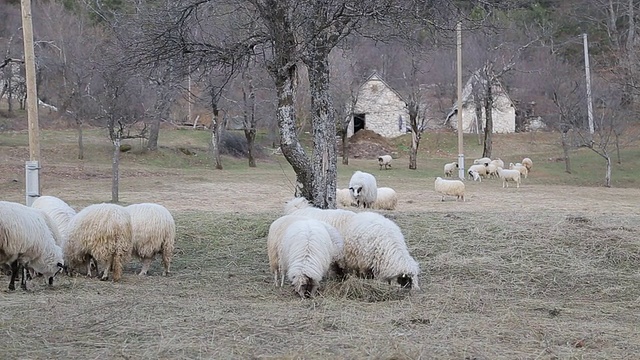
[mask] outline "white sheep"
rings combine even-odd
[[[504,168],[504,161],[499,158],[496,159],[491,161],[490,163],[495,165],[496,167],[500,167]]]
[[[504,169],[500,167],[499,167],[497,171],[499,176],[502,180],[503,182],[503,188],[507,187],[508,189],[508,181],[512,181],[516,183],[517,188],[519,188],[520,183],[521,179],[521,174],[519,170],[513,169]]]
[[[361,212],[350,219],[348,226],[343,234],[344,238],[344,259],[347,270],[362,277],[380,279],[390,283],[395,280],[400,286],[419,290],[418,276],[420,272],[420,267],[410,254],[408,250],[402,233],[399,227],[392,221],[379,214],[372,212]]]
[[[485,158],[475,159],[473,163],[483,165],[491,162],[492,160],[488,157],[483,157]]]
[[[270,225],[267,240],[267,250],[269,261],[270,269],[274,276],[274,282],[276,285],[283,281],[285,274],[280,272],[280,264],[279,257],[285,232],[295,222],[313,218],[311,217],[296,215],[286,215],[277,219]],[[334,275],[338,276],[342,274],[344,266],[343,261],[343,247],[344,245],[343,238],[339,231],[332,226],[325,222],[321,221],[330,237],[333,244],[332,263],[332,268]]]
[[[58,240],[57,245],[64,249],[64,243],[66,242],[68,225],[72,218],[76,215],[76,211],[64,201],[54,196],[40,196],[32,203],[31,207],[44,211],[55,224],[58,230],[61,235]]]
[[[397,194],[395,190],[389,187],[382,187],[377,189],[377,198],[373,205],[373,209],[384,210],[395,210],[397,205],[398,199]]]
[[[328,273],[335,253],[334,246],[329,233],[326,228],[327,224],[310,218],[295,221],[288,226],[283,235],[278,255],[281,278],[280,286],[284,286],[284,273],[300,297],[315,296],[319,283]]]
[[[465,200],[465,187],[464,183],[460,180],[452,180],[442,179],[441,177],[437,177],[434,183],[435,187],[435,191],[443,195],[441,201],[444,201],[445,196],[456,196],[456,200],[462,199],[463,203]]]
[[[357,214],[355,212],[343,209],[320,209],[313,206],[309,201],[302,197],[297,197],[285,203],[284,212],[285,215],[291,215],[304,216],[323,221],[337,229],[343,235],[344,230],[348,225],[349,220]]]
[[[451,162],[453,163],[448,163],[444,165],[444,173],[445,177],[452,177],[455,170],[458,169],[458,163],[456,162]]]
[[[350,180],[349,187],[352,196],[357,203],[358,207],[362,206],[365,208],[370,208],[376,200],[377,194],[377,183],[375,177],[368,173],[360,171],[356,171],[352,176]]]
[[[345,207],[357,206],[357,204],[352,197],[349,189],[337,189],[336,192],[336,203],[342,206]]]
[[[531,169],[533,165],[533,163],[531,159],[527,157],[525,157],[522,161],[522,165],[523,165],[527,168],[528,172],[532,170]]]
[[[477,181],[481,181],[480,177],[486,176],[487,174],[487,167],[483,164],[475,164],[477,165],[472,165],[468,168],[467,172],[470,176],[470,178],[475,180]],[[478,175],[473,175],[474,171]]]
[[[44,212],[13,202],[0,201],[0,263],[11,265],[12,273],[9,289],[15,290],[15,281],[18,275],[20,267],[33,269],[34,271],[43,275],[51,285],[55,275],[65,268],[62,249],[56,243],[55,235],[57,231],[53,222]],[[24,270],[20,287],[26,290],[26,278]]]
[[[497,170],[498,166],[492,162],[485,165],[488,178],[494,177],[498,177],[497,172]]]
[[[518,170],[525,179],[528,177],[528,169],[523,165],[519,163],[515,164],[511,163],[510,162],[509,169],[516,170]]]
[[[132,243],[132,254],[142,260],[142,268],[139,275],[146,275],[152,262],[157,254],[161,254],[164,268],[163,276],[169,275],[171,262],[175,243],[176,231],[175,221],[170,212],[164,207],[158,204],[151,203],[131,204],[125,208],[129,213],[131,217]]]
[[[91,205],[81,210],[71,221],[69,225],[68,238],[64,249],[65,255],[71,267],[77,269],[85,265],[87,269],[87,275],[91,276],[91,259],[96,262],[98,272],[103,269],[101,280],[107,280],[109,276],[109,270],[113,271],[113,281],[119,281],[122,275],[123,267],[129,259],[132,249],[132,236],[131,217],[124,207],[114,204],[103,203]]]
[[[386,170],[388,166],[389,168],[391,167],[392,157],[391,155],[382,155],[378,157],[378,163],[380,167],[380,171],[384,165],[385,170]]]
[[[475,170],[471,170],[468,172],[471,180],[472,178],[475,181],[477,181],[482,182],[480,174],[476,171]]]

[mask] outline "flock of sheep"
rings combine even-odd
[[[0,265],[11,267],[10,290],[14,290],[17,277],[22,274],[21,287],[26,290],[28,278],[40,273],[51,285],[55,276],[63,271],[69,274],[83,273],[91,277],[93,270],[103,280],[108,280],[110,275],[114,282],[120,280],[124,267],[132,255],[141,259],[142,263],[141,275],[145,275],[156,255],[161,254],[164,267],[164,276],[169,273],[176,235],[175,222],[170,212],[161,205],[150,203],[135,204],[126,207],[107,203],[91,205],[77,212],[61,199],[51,196],[42,196],[35,200],[31,207],[12,202],[0,201]]]
[[[522,177],[526,179],[533,166],[532,160],[526,156],[521,163],[510,163],[508,169],[504,169],[504,162],[500,158],[493,160],[487,157],[483,158],[474,160],[474,164],[470,166],[467,170],[470,180],[478,181],[482,182],[482,178],[491,178],[493,177],[502,179],[502,188],[509,187],[509,182],[514,182],[519,189]],[[457,200],[465,200],[465,186],[462,180],[443,179],[442,177],[437,177],[435,181],[435,191],[442,195],[442,202],[446,196],[456,196]],[[453,177],[454,173],[458,170],[458,162],[444,164],[444,177]]]

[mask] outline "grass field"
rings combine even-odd
[[[251,170],[242,159],[223,158],[225,170],[214,171],[206,154],[207,132],[163,131],[160,152],[152,154],[134,150],[123,155],[120,199],[124,204],[151,201],[165,205],[174,215],[179,230],[171,277],[162,277],[159,261],[154,262],[149,277],[136,277],[139,262],[130,263],[120,284],[79,277],[59,277],[51,288],[34,280],[29,291],[7,291],[8,277],[0,286],[0,348],[3,359],[99,358],[104,359],[246,359],[250,358],[319,359],[635,359],[640,352],[640,199],[638,146],[623,148],[623,163],[613,165],[613,188],[600,187],[605,172],[602,160],[586,149],[572,151],[573,174],[565,174],[563,162],[548,161],[561,155],[557,133],[497,135],[493,152],[508,162],[530,156],[535,168],[519,189],[502,189],[499,181],[467,182],[468,202],[444,201],[433,190],[433,178],[441,173],[441,165],[454,159],[456,142],[453,134],[428,134],[423,138],[417,171],[407,170],[404,138],[397,141],[400,156],[392,170],[380,171],[374,160],[354,159],[349,166],[340,165],[338,184],[343,188],[356,168],[374,173],[380,186],[392,186],[399,194],[398,210],[383,212],[401,226],[411,253],[421,265],[420,291],[407,292],[372,280],[350,279],[343,284],[324,283],[319,297],[302,301],[288,288],[275,288],[269,272],[265,241],[268,225],[279,216],[284,202],[292,197],[295,176],[282,156],[266,156]],[[110,146],[100,129],[86,132],[86,160],[75,160],[75,133],[68,131],[44,131],[42,135],[42,193],[61,197],[77,208],[110,199]],[[26,133],[0,133],[0,199],[24,202],[24,162],[28,157]],[[481,148],[468,141],[468,158],[479,157]],[[176,148],[187,147],[198,155],[186,156]]]

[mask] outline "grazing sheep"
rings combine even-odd
[[[280,272],[280,262],[279,258],[285,233],[290,226],[296,222],[311,219],[311,217],[295,215],[286,215],[277,219],[270,225],[267,240],[267,250],[271,272],[274,274],[274,282],[276,285],[283,281],[285,274]],[[330,237],[333,246],[331,270],[333,271],[332,275],[341,276],[344,266],[343,261],[343,238],[339,231],[332,226],[326,223],[321,221]],[[280,282],[279,278],[283,279]]]
[[[437,177],[434,183],[435,187],[435,191],[443,195],[441,201],[444,201],[445,196],[456,196],[456,200],[462,199],[463,203],[465,200],[465,187],[464,183],[460,180],[448,180]]]
[[[349,189],[337,189],[336,192],[336,203],[342,206],[345,207],[357,206],[357,204],[352,197]]]
[[[280,287],[284,285],[285,274],[297,293],[303,298],[307,296],[315,296],[319,283],[328,273],[335,253],[334,246],[327,228],[328,224],[309,218],[293,221],[284,232],[278,256],[279,260],[278,270],[281,275]]]
[[[384,165],[385,170],[386,170],[388,166],[389,168],[391,167],[392,157],[391,155],[383,155],[378,157],[378,163],[380,167],[380,171]]]
[[[455,170],[458,169],[458,163],[456,162],[451,162],[453,163],[448,163],[444,165],[444,173],[445,177],[452,177]]]
[[[9,290],[15,290],[15,281],[19,274],[19,268],[30,268],[44,276],[51,286],[55,275],[65,268],[62,249],[56,243],[55,235],[57,231],[53,222],[44,212],[13,202],[0,201],[0,263],[11,265],[12,273]],[[26,282],[25,269],[22,273],[21,287],[26,290]]]
[[[139,275],[146,275],[152,262],[157,254],[161,254],[164,268],[163,276],[169,275],[170,267],[174,248],[176,233],[176,229],[175,222],[170,212],[164,207],[158,204],[150,203],[128,205],[125,209],[129,212],[131,219],[132,241],[132,254],[142,260],[142,268]]]
[[[515,164],[511,163],[510,162],[509,169],[516,170],[518,170],[525,179],[528,177],[528,169],[523,165],[519,163]]]
[[[64,249],[64,243],[66,242],[68,225],[71,219],[76,215],[76,211],[64,201],[54,196],[40,196],[32,203],[31,207],[44,211],[55,224],[61,236],[57,239],[57,245]]]
[[[524,165],[527,169],[528,172],[531,171],[531,170],[533,163],[531,159],[527,157],[525,157],[522,161],[522,165]]]
[[[377,194],[377,183],[374,176],[366,172],[356,171],[352,176],[349,185],[349,189],[353,198],[356,200],[358,208],[362,205],[365,208],[370,208],[376,200]]]
[[[504,168],[504,161],[499,158],[498,159],[492,160],[490,163],[495,165],[496,167],[500,167]]]
[[[494,177],[498,177],[497,172],[497,170],[498,166],[492,162],[485,165],[488,178]]]
[[[475,181],[477,177],[473,175],[472,172],[476,172],[479,176],[486,176],[487,174],[487,169],[485,165],[483,164],[477,164],[475,165],[471,165],[468,169],[468,173],[470,176],[471,179],[472,177]]]
[[[126,209],[119,205],[103,203],[91,205],[80,211],[70,222],[67,241],[64,251],[71,267],[77,269],[81,266],[87,266],[87,275],[91,276],[91,259],[96,261],[98,271],[104,269],[100,280],[107,280],[109,276],[109,271],[113,270],[113,281],[119,281],[125,264],[129,259],[132,249],[132,234],[131,217]]]
[[[486,157],[479,159],[475,159],[473,163],[477,165],[478,164],[483,165],[491,162],[493,160],[489,159],[491,158]]]
[[[384,210],[395,210],[398,200],[396,191],[391,188],[387,187],[382,187],[377,189],[377,198],[373,205],[373,209]]]
[[[400,286],[419,290],[418,277],[420,270],[419,265],[410,255],[400,228],[392,221],[379,214],[372,212],[363,212],[355,215],[350,221],[344,235],[344,244],[345,263],[347,270],[362,277],[380,279],[390,283],[395,280]]]
[[[349,220],[357,214],[352,211],[341,209],[320,209],[313,206],[309,201],[302,197],[297,197],[285,203],[284,211],[285,215],[291,215],[304,216],[323,221],[336,228],[342,235],[344,230],[348,225]]]
[[[508,189],[508,182],[511,181],[515,182],[517,186],[518,189],[520,184],[521,178],[521,174],[519,170],[504,169],[500,167],[498,169],[498,174],[501,179],[502,179],[503,183],[503,188],[507,187]]]

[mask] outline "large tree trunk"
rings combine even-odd
[[[112,161],[112,196],[111,203],[119,203],[119,177],[120,145],[121,141],[119,137],[115,136],[113,142],[114,148],[113,152]]]
[[[211,130],[211,145],[212,156],[214,160],[215,168],[222,171],[223,167],[221,161],[220,151],[219,146],[220,148],[221,126],[221,122],[219,118],[219,111],[215,102],[212,103],[213,108],[213,112]]]
[[[349,164],[349,142],[347,124],[347,126],[343,127],[341,135],[342,151],[342,164],[347,165]]]
[[[160,119],[157,113],[155,117],[152,121],[151,124],[149,131],[149,133],[147,145],[147,150],[152,151],[156,151],[158,148],[158,141],[160,125]]]
[[[483,157],[491,158],[492,148],[493,121],[492,116],[492,106],[493,102],[491,81],[487,80],[486,93],[484,100],[485,110],[486,123],[484,137]]]
[[[334,113],[329,94],[329,73],[328,54],[323,45],[316,44],[308,64],[311,96],[312,124],[314,144],[314,149],[312,159],[313,183],[313,201],[316,206],[323,209],[336,209],[336,189],[337,167],[336,144],[336,129]]]
[[[605,186],[607,187],[611,187],[611,171],[612,173],[611,164],[611,159],[607,152],[606,154],[605,152],[606,167],[605,182]]]
[[[568,131],[566,131],[562,130],[562,145],[564,157],[565,167],[565,172],[570,173],[571,173],[571,164],[569,154],[569,150],[570,146],[568,136]]]
[[[413,170],[417,169],[417,153],[419,145],[421,135],[420,130],[418,124],[418,116],[419,106],[415,100],[411,100],[409,106],[409,123],[411,128],[412,140],[410,155],[409,160],[409,169]]]
[[[245,82],[249,89],[249,95],[244,87],[242,87],[244,104],[244,132],[248,148],[248,159],[249,167],[256,167],[256,162],[254,156],[254,151],[256,131],[256,121],[255,114],[256,108],[255,97],[255,93],[251,76],[245,72],[243,75]]]
[[[83,160],[84,156],[83,137],[82,122],[78,119],[76,119],[76,126],[78,134],[78,158],[79,160]]]

